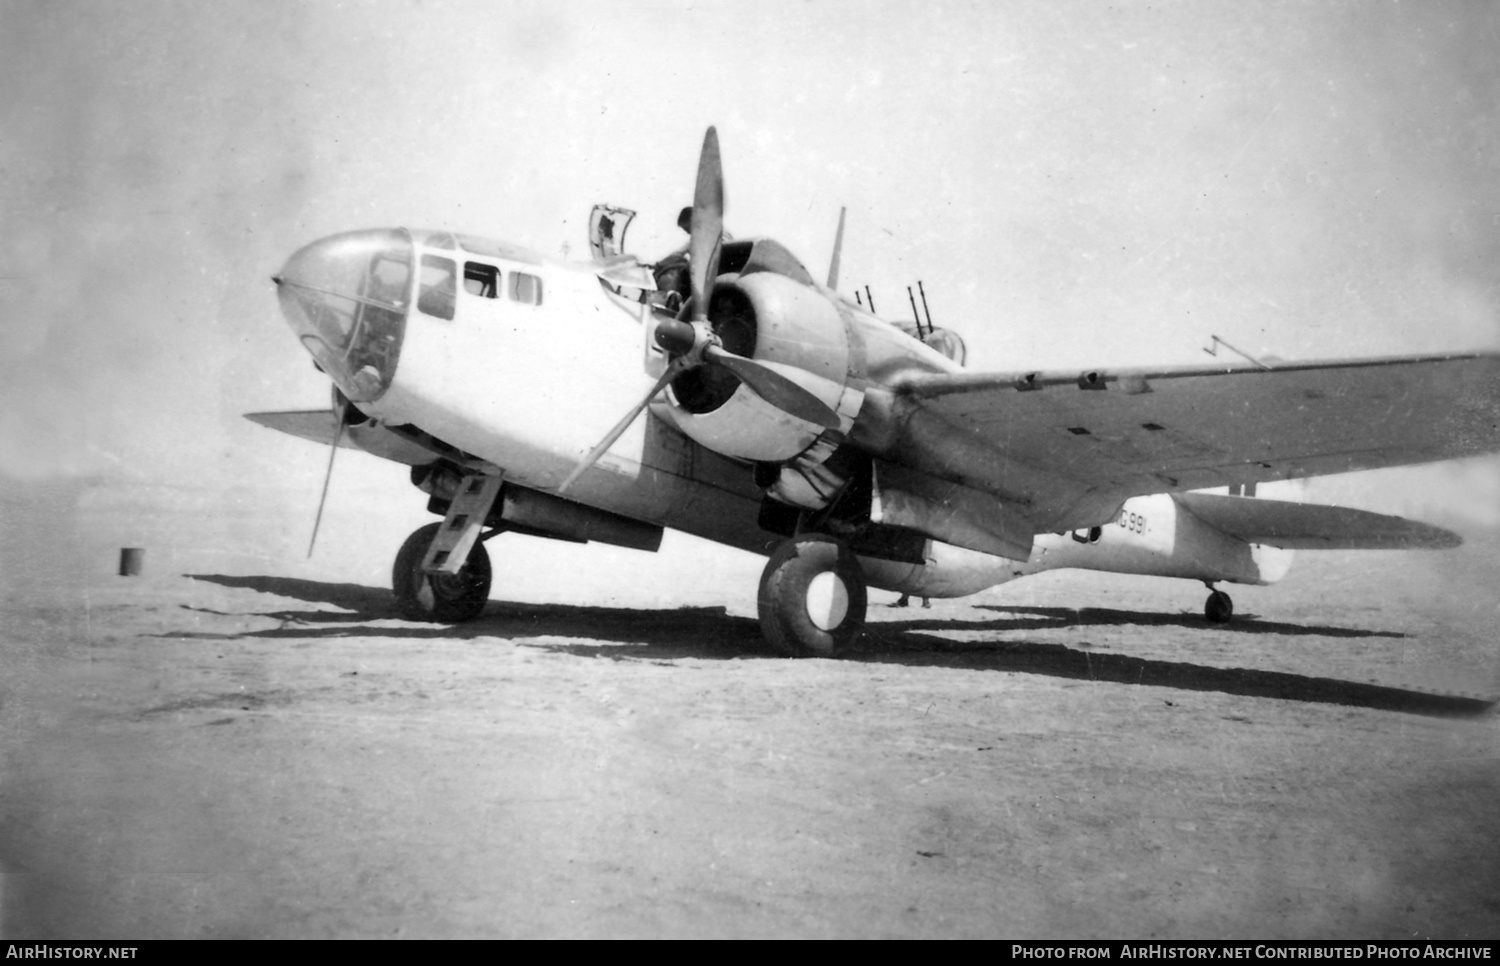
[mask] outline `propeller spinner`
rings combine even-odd
[[[767,403],[801,420],[835,430],[839,425],[838,415],[812,393],[759,361],[726,350],[707,317],[714,280],[717,276],[722,243],[724,198],[721,160],[716,128],[708,127],[701,150],[691,214],[689,252],[691,297],[689,319],[668,319],[657,322],[655,342],[670,355],[669,366],[647,395],[578,463],[558,488],[562,492],[603,455],[667,385],[687,370],[702,366],[718,367],[728,373]]]

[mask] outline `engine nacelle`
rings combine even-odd
[[[810,391],[840,416],[840,432],[847,433],[863,401],[863,391],[849,386],[849,331],[837,305],[814,288],[789,277],[767,270],[721,278],[710,301],[709,319],[726,350],[756,359]],[[765,463],[782,463],[808,451],[825,431],[820,425],[799,419],[766,402],[722,369],[700,366],[679,376],[669,387],[670,417],[684,434],[711,450],[728,456]]]

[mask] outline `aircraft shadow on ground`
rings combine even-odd
[[[971,624],[974,629],[1009,631],[1091,626],[1174,626],[1197,630],[1209,629],[1217,633],[1260,634],[1346,638],[1384,637],[1402,638],[1408,635],[1398,632],[1266,621],[1252,614],[1244,614],[1225,624],[1209,624],[1201,614],[1132,611],[1104,608],[1080,608],[979,605],[974,609],[1013,615],[1024,615]],[[922,618],[900,624],[907,631],[934,626]],[[951,622],[937,621],[936,628],[951,629]]]
[[[351,584],[336,584],[296,578],[195,574],[188,578],[344,608],[347,613],[324,610],[281,610],[257,612],[253,615],[281,621],[279,627],[233,634],[173,634],[177,637],[303,639],[354,637],[461,640],[484,638],[541,637],[603,639],[618,643],[606,645],[558,643],[546,646],[589,656],[662,660],[679,657],[722,658],[765,655],[756,620],[729,616],[724,607],[644,609],[491,601],[482,616],[461,625],[424,625],[407,622],[395,627],[369,626],[369,621],[402,619],[390,590]]]
[[[1012,672],[1109,683],[1150,686],[1359,707],[1432,716],[1474,715],[1488,711],[1496,701],[1483,697],[1439,694],[1293,673],[1200,665],[1097,652],[1064,644],[1029,641],[954,641],[922,631],[1018,630],[1101,625],[1202,625],[1202,618],[1114,610],[1020,607],[991,609],[1034,616],[983,623],[927,619],[871,625],[865,638],[841,658],[850,661]],[[526,644],[581,656],[626,660],[778,658],[768,654],[755,620],[728,615],[722,607],[647,610],[569,605],[492,602],[481,617],[460,626],[368,626],[371,620],[400,619],[389,591],[357,585],[265,576],[187,575],[192,579],[344,608],[347,612],[277,610],[253,614],[281,621],[280,627],[231,635],[176,633],[172,637],[299,639],[358,637],[461,640],[526,637],[590,639],[530,642]],[[1403,636],[1391,633],[1246,621],[1228,627],[1251,633],[1296,633],[1335,636]],[[602,637],[613,643],[592,643]]]

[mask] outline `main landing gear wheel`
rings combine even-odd
[[[488,599],[492,576],[489,557],[482,543],[475,543],[464,565],[457,574],[426,574],[422,568],[423,558],[442,524],[432,523],[419,529],[409,536],[396,556],[393,572],[393,588],[401,615],[407,619],[443,623],[461,623],[472,619],[481,613]]]
[[[866,616],[867,598],[865,581],[854,554],[833,538],[822,535],[804,535],[791,538],[772,555],[759,582],[758,615],[763,635],[774,650],[792,657],[830,657],[840,649],[851,645],[861,633]]]
[[[1223,591],[1213,590],[1207,599],[1205,606],[1205,618],[1212,623],[1226,623],[1230,621],[1233,613],[1233,605],[1230,596]]]

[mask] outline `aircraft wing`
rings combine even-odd
[[[301,438],[326,445],[332,444],[335,437],[336,426],[334,414],[329,407],[317,410],[251,413],[245,414],[246,418],[260,425]],[[346,434],[340,442],[341,447],[354,449],[358,448]]]
[[[1398,517],[1343,507],[1204,493],[1184,493],[1173,496],[1178,504],[1209,525],[1229,535],[1249,542],[1291,549],[1447,549],[1461,545],[1462,537],[1446,529]]]
[[[397,433],[375,421],[348,425],[339,440],[340,448],[359,449],[381,458],[414,466],[428,464],[445,454],[441,444],[432,442],[432,438],[420,433]],[[324,445],[333,444],[336,433],[335,418],[331,409],[251,413],[245,417],[263,426]]]
[[[897,406],[907,417],[909,441],[901,461],[917,469],[940,462],[943,474],[1002,497],[1027,516],[1038,531],[1059,531],[1102,522],[1127,497],[1443,460],[1500,450],[1500,354],[1472,354],[1274,365],[983,374],[926,374],[907,377],[896,384]]]

